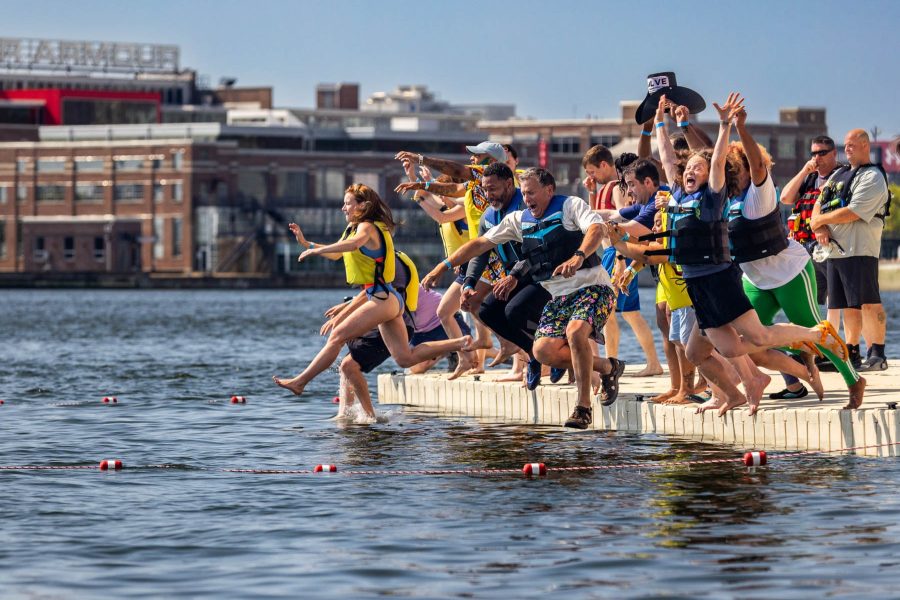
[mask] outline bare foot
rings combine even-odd
[[[664,373],[664,372],[660,364],[654,365],[648,365],[643,369],[632,375],[634,377],[646,377],[660,375]]]
[[[467,335],[457,339],[460,343],[459,351],[469,352],[473,351],[479,348],[473,344],[473,338],[469,335]]]
[[[513,356],[518,352],[518,347],[511,345],[507,345],[505,346],[501,345],[501,348],[491,361],[487,366],[492,367],[497,366],[505,362],[509,358]]]
[[[765,389],[771,381],[771,376],[761,373],[749,382],[744,384],[746,395],[746,400],[750,408],[750,416],[754,415],[758,411],[760,402]],[[724,411],[720,409],[720,416],[724,415]]]
[[[666,400],[675,396],[679,393],[677,389],[670,389],[665,392],[661,394],[651,397],[649,401],[658,403],[662,403]]]
[[[861,405],[863,401],[864,392],[866,385],[866,378],[860,377],[854,384],[849,387],[849,403],[842,408],[845,409],[858,409]]]
[[[815,359],[813,355],[809,353],[802,353],[801,357],[809,375],[809,379],[808,381],[818,397],[819,401],[822,401],[824,397],[824,387],[821,379],[819,370],[815,363]]]
[[[722,417],[731,409],[742,405],[748,403],[748,399],[742,393],[732,398],[727,400],[719,406],[718,412],[718,416]],[[751,405],[751,414],[756,413],[751,403]],[[758,404],[759,400],[757,400],[757,410],[758,408]]]
[[[474,368],[476,363],[475,354],[473,351],[460,350],[458,353],[459,359],[456,369],[451,373],[446,376],[447,380],[453,380],[461,376],[465,373]]]
[[[494,381],[501,382],[509,382],[522,381],[524,376],[524,372],[513,372],[494,379]]]
[[[279,386],[289,390],[293,393],[298,396],[302,394],[306,384],[300,385],[296,379],[297,378],[289,379],[284,379],[273,376],[273,381]]]
[[[709,410],[719,409],[723,403],[719,398],[714,396],[708,400],[697,407],[696,412],[698,415]]]
[[[708,389],[709,385],[705,378],[701,375],[698,380],[697,384],[692,388],[688,391],[692,394],[702,394]]]
[[[693,404],[694,402],[683,394],[677,393],[677,394],[661,402],[662,404],[673,405],[680,405]]]

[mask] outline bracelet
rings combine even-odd
[[[630,238],[630,234],[627,232],[626,231],[622,237],[621,237],[620,241],[625,242],[627,242]]]
[[[690,125],[690,121],[685,121],[681,122],[678,122],[678,127],[683,128],[685,128],[689,126]]]
[[[653,136],[651,131],[643,130],[641,131],[641,135],[649,137]]]
[[[731,125],[729,124],[732,123],[728,120],[720,120],[720,125],[725,126]]]
[[[666,125],[665,124],[662,120],[661,122],[657,122],[655,125],[655,128],[658,129],[662,128]]]
[[[316,247],[315,243],[311,242],[309,242],[309,247],[307,248],[312,249]]]
[[[435,181],[434,179],[426,181],[425,180],[424,188],[425,190],[429,190],[431,184],[436,182]]]
[[[475,288],[471,284],[467,284],[463,286],[463,290],[474,290]]]
[[[453,266],[449,258],[445,258],[442,262],[446,267],[447,269],[451,269],[454,267]]]
[[[616,254],[616,259],[619,260],[624,260],[626,259],[624,255],[618,254],[617,256]]]

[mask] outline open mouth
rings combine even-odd
[[[696,184],[696,180],[694,176],[686,176],[685,179],[685,184],[690,186],[694,186]]]

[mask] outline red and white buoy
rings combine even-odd
[[[546,476],[546,467],[544,463],[528,463],[524,465],[522,470],[525,475],[532,476],[536,475],[539,476]]]
[[[120,470],[123,468],[123,464],[121,460],[113,459],[108,459],[106,460],[102,460],[99,465],[99,469],[102,471],[113,470]]]
[[[314,473],[327,472],[337,472],[337,466],[335,465],[323,464],[319,464],[314,467]]]
[[[767,464],[767,456],[765,451],[754,451],[750,452],[746,452],[743,457],[743,461],[746,466],[753,467],[765,465]]]
[[[241,396],[233,395],[230,400],[232,404],[246,404],[246,398],[245,396]]]
[[[111,396],[109,396],[102,399],[102,403],[107,404],[117,404],[118,402],[117,397]]]

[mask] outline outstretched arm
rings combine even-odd
[[[690,113],[687,107],[680,105],[675,108],[675,114],[678,125],[682,130],[689,147],[693,151],[698,151],[703,149],[713,147],[713,142],[704,131],[690,121]],[[681,124],[687,123],[686,126]]]
[[[370,240],[376,230],[374,225],[368,222],[364,222],[359,225],[356,232],[352,237],[324,246],[318,246],[314,245],[302,253],[298,259],[298,263],[311,256],[324,256],[332,260],[339,260],[344,252],[351,252],[358,249]]]
[[[720,122],[719,133],[713,153],[709,177],[709,189],[716,193],[720,192],[724,187],[726,182],[725,175],[725,166],[732,119],[743,109],[743,98],[737,93],[731,92],[723,105],[713,104],[719,115]]]
[[[657,144],[660,155],[660,159],[666,176],[667,181],[672,182],[677,181],[676,157],[674,148],[668,134],[665,124],[665,116],[666,98],[663,94],[659,100],[655,118],[655,126],[657,138]]]
[[[486,252],[496,247],[498,245],[483,237],[479,237],[466,243],[449,257],[437,265],[422,279],[421,284],[424,287],[432,287],[441,276],[447,271],[463,264],[469,260]]]
[[[764,183],[768,173],[761,151],[754,139],[746,127],[747,113],[746,108],[742,107],[735,113],[735,119],[736,129],[743,146],[745,154],[749,163],[751,179],[754,185],[760,186]]]
[[[419,154],[406,151],[401,151],[394,157],[398,160],[411,160],[421,166],[427,166],[455,178],[467,180],[472,179],[472,173],[468,166],[454,161],[429,157]]]

